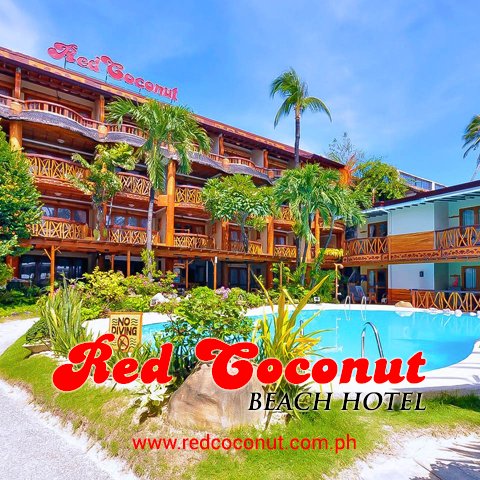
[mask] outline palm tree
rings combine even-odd
[[[188,174],[191,170],[191,162],[189,154],[194,148],[206,153],[210,150],[210,140],[205,130],[199,125],[191,111],[186,107],[160,103],[154,100],[150,100],[144,103],[137,104],[130,100],[121,98],[116,100],[107,106],[107,119],[121,124],[126,117],[132,120],[144,133],[146,140],[137,153],[145,162],[151,185],[148,208],[146,250],[152,253],[152,234],[155,193],[165,191],[167,164],[174,159],[178,162],[178,172]],[[152,255],[148,254],[149,264],[147,268],[151,267]]]
[[[463,148],[468,147],[464,154],[464,158],[471,152],[469,151],[476,150],[480,145],[480,115],[475,115],[470,122],[466,128],[463,138],[464,142]],[[477,163],[476,168],[472,177],[472,180],[474,180],[477,174],[480,169],[480,154],[477,158]]]
[[[272,98],[278,93],[281,97],[285,98],[275,117],[274,126],[276,127],[281,117],[288,116],[293,108],[295,113],[295,169],[299,166],[300,125],[301,117],[305,110],[310,110],[314,112],[324,112],[331,119],[331,115],[328,108],[323,101],[315,97],[308,96],[308,85],[303,81],[299,77],[294,69],[290,68],[272,81],[270,94]]]
[[[326,247],[330,243],[333,233],[335,219],[342,217],[347,225],[356,225],[362,223],[363,217],[357,196],[362,195],[339,183],[340,175],[337,170],[322,168],[316,164],[309,164],[300,169],[287,170],[274,185],[274,196],[278,205],[288,203],[295,221],[293,229],[296,237],[297,251],[297,267],[305,265],[307,253],[311,244],[315,244],[316,240],[310,228],[316,212],[318,211],[324,225],[329,225],[330,229]],[[301,278],[301,282],[304,283],[304,273]]]

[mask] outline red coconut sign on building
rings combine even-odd
[[[158,95],[176,101],[178,92],[177,88],[168,88],[125,72],[124,66],[120,63],[113,61],[108,55],[103,55],[90,59],[84,56],[77,56],[78,50],[78,46],[74,44],[67,44],[60,42],[55,42],[52,47],[48,48],[48,54],[53,58],[57,60],[64,59],[66,62],[75,64],[82,68],[88,69],[94,72],[100,72],[100,65],[105,65],[107,74],[113,79],[126,82],[125,83]]]

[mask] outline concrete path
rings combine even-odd
[[[107,458],[104,452],[85,437],[74,434],[71,428],[61,425],[58,419],[35,408],[27,394],[22,390],[14,387],[0,380],[0,479],[19,479],[26,480],[44,478],[51,480],[87,480],[136,479],[134,475],[126,470],[120,462]],[[0,353],[25,332],[34,320],[20,320],[0,324]]]

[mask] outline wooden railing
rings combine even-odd
[[[87,128],[96,129],[102,124],[95,120],[84,117],[68,107],[58,104],[42,100],[28,100],[23,102],[24,110],[31,111],[37,111],[46,112],[65,117],[70,119]]]
[[[31,235],[34,237],[54,238],[64,240],[74,240],[87,238],[89,235],[89,227],[85,224],[77,223],[62,219],[47,217],[42,219],[40,223],[31,227]]]
[[[175,202],[180,203],[198,206],[203,206],[202,197],[202,190],[200,187],[190,186],[177,186],[175,193]]]
[[[133,227],[117,227],[113,226],[108,228],[108,235],[107,240],[110,242],[122,244],[141,245],[145,245],[147,237],[146,229],[141,229]]]
[[[437,249],[445,250],[450,249],[472,247],[480,247],[480,225],[473,225],[475,226],[456,227],[438,231],[435,232],[435,245]]]
[[[387,237],[369,237],[367,238],[360,238],[348,240],[346,243],[345,256],[350,257],[364,255],[380,255],[388,253],[388,241]]]
[[[132,194],[144,196],[149,196],[151,184],[148,178],[141,175],[130,173],[120,172],[118,176],[122,184],[122,192]]]
[[[144,137],[145,136],[142,130],[136,126],[130,124],[122,123],[121,125],[115,124],[105,124],[107,129],[108,134],[109,133],[114,132],[119,132],[140,137]]]
[[[250,254],[255,254],[253,255],[262,254],[263,252],[262,246],[261,242],[257,241],[249,241],[249,245],[248,252]],[[228,243],[228,247],[230,251],[235,252],[244,253],[244,247],[243,242],[239,241],[229,241]]]
[[[275,245],[274,248],[274,256],[282,257],[287,258],[296,258],[297,251],[296,246],[292,245]]]
[[[320,251],[320,255],[324,254],[324,257],[329,257],[335,259],[340,259],[343,257],[344,253],[343,249],[331,248],[321,248]]]
[[[176,232],[174,235],[174,246],[179,247],[185,248],[200,249],[214,249],[214,239],[213,239],[206,235],[186,233],[180,233]]]
[[[480,292],[476,291],[452,291],[446,290],[442,291],[426,290],[412,290],[412,305],[416,308],[436,308],[440,310],[446,309],[455,310],[460,310],[466,312],[471,312],[480,310]]]
[[[290,222],[294,222],[294,218],[292,214],[291,210],[289,206],[281,206],[280,209],[278,220]]]
[[[40,177],[56,179],[67,181],[72,177],[83,178],[86,172],[85,168],[72,161],[63,159],[56,158],[44,155],[31,154],[27,154],[31,165],[31,171],[35,176]]]
[[[15,99],[11,97],[3,95],[0,95],[0,105],[4,105],[9,107],[11,104]]]

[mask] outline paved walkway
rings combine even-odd
[[[135,479],[131,473],[125,473],[117,461],[108,459],[99,447],[90,445],[87,438],[72,434],[71,429],[63,426],[51,415],[41,413],[34,407],[26,393],[0,380],[0,479],[10,480],[17,479],[26,480],[44,478],[51,480],[86,480]],[[33,322],[32,319],[0,323],[0,353],[4,351],[10,344],[26,331]]]

